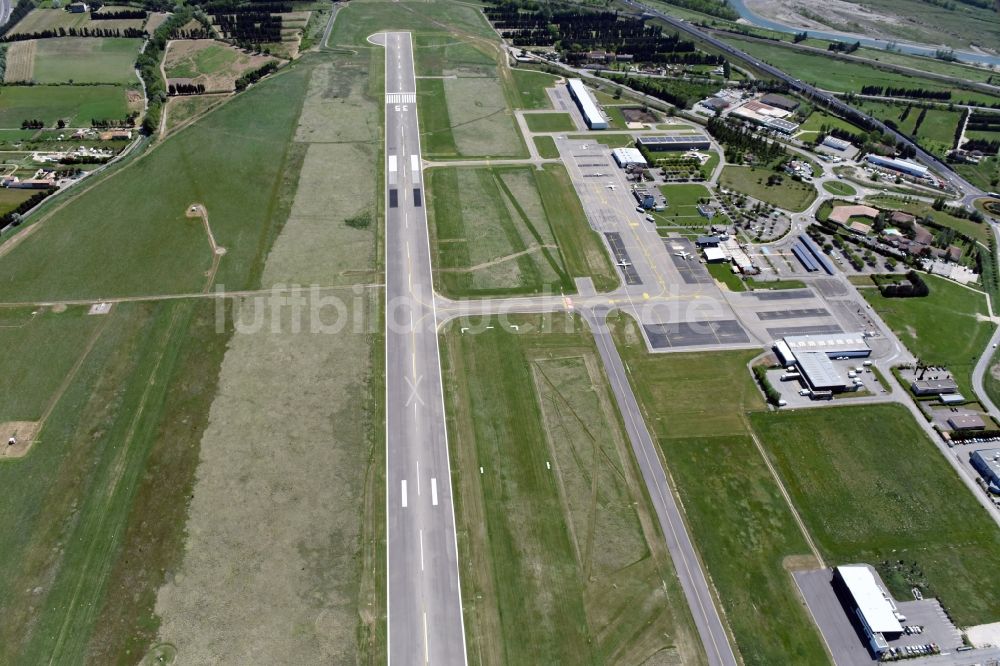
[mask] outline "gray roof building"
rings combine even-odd
[[[995,494],[1000,494],[1000,448],[995,448],[991,449],[983,449],[975,451],[970,455],[970,462],[986,483],[990,491]]]

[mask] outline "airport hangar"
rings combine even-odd
[[[862,332],[853,333],[819,334],[788,336],[774,342],[772,347],[781,365],[786,368],[796,366],[809,388],[820,395],[825,392],[836,393],[855,388],[854,381],[840,368],[833,363],[833,359],[868,358],[871,354],[871,349]]]
[[[568,87],[571,96],[578,106],[583,117],[589,128],[593,130],[604,129],[608,129],[608,123],[598,108],[594,100],[580,79],[573,78],[568,80]]]
[[[876,659],[889,648],[887,637],[891,640],[898,637],[904,630],[900,621],[901,617],[890,595],[878,584],[873,571],[868,565],[844,565],[835,567],[832,585],[837,596],[847,611],[853,625],[860,630],[867,639],[869,648]]]

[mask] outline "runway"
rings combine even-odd
[[[411,34],[394,32],[376,34],[369,40],[385,47],[386,263],[386,451],[388,660],[392,664],[466,664],[466,654],[452,493],[426,214],[423,202],[423,183]]]

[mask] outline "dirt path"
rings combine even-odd
[[[207,294],[213,283],[220,264],[222,256],[226,253],[226,248],[218,245],[215,238],[209,222],[207,210],[203,204],[197,203],[193,203],[187,209],[186,217],[191,218],[199,217],[202,220],[209,243],[212,254],[212,265],[210,269],[206,274],[206,283],[202,292]]]
[[[542,249],[547,249],[558,250],[558,246],[550,244],[535,244],[523,250],[509,255],[502,256],[492,260],[468,267],[456,268],[438,268],[435,272],[461,273],[470,272],[501,264],[525,255],[530,254]]]

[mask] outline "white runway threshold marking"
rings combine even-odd
[[[437,487],[436,478],[431,478],[431,485],[432,505],[437,506],[438,504]]]
[[[407,507],[407,481],[402,479],[401,484],[402,500],[401,500],[403,509]]]
[[[415,93],[386,93],[386,104],[412,104],[416,103]]]

